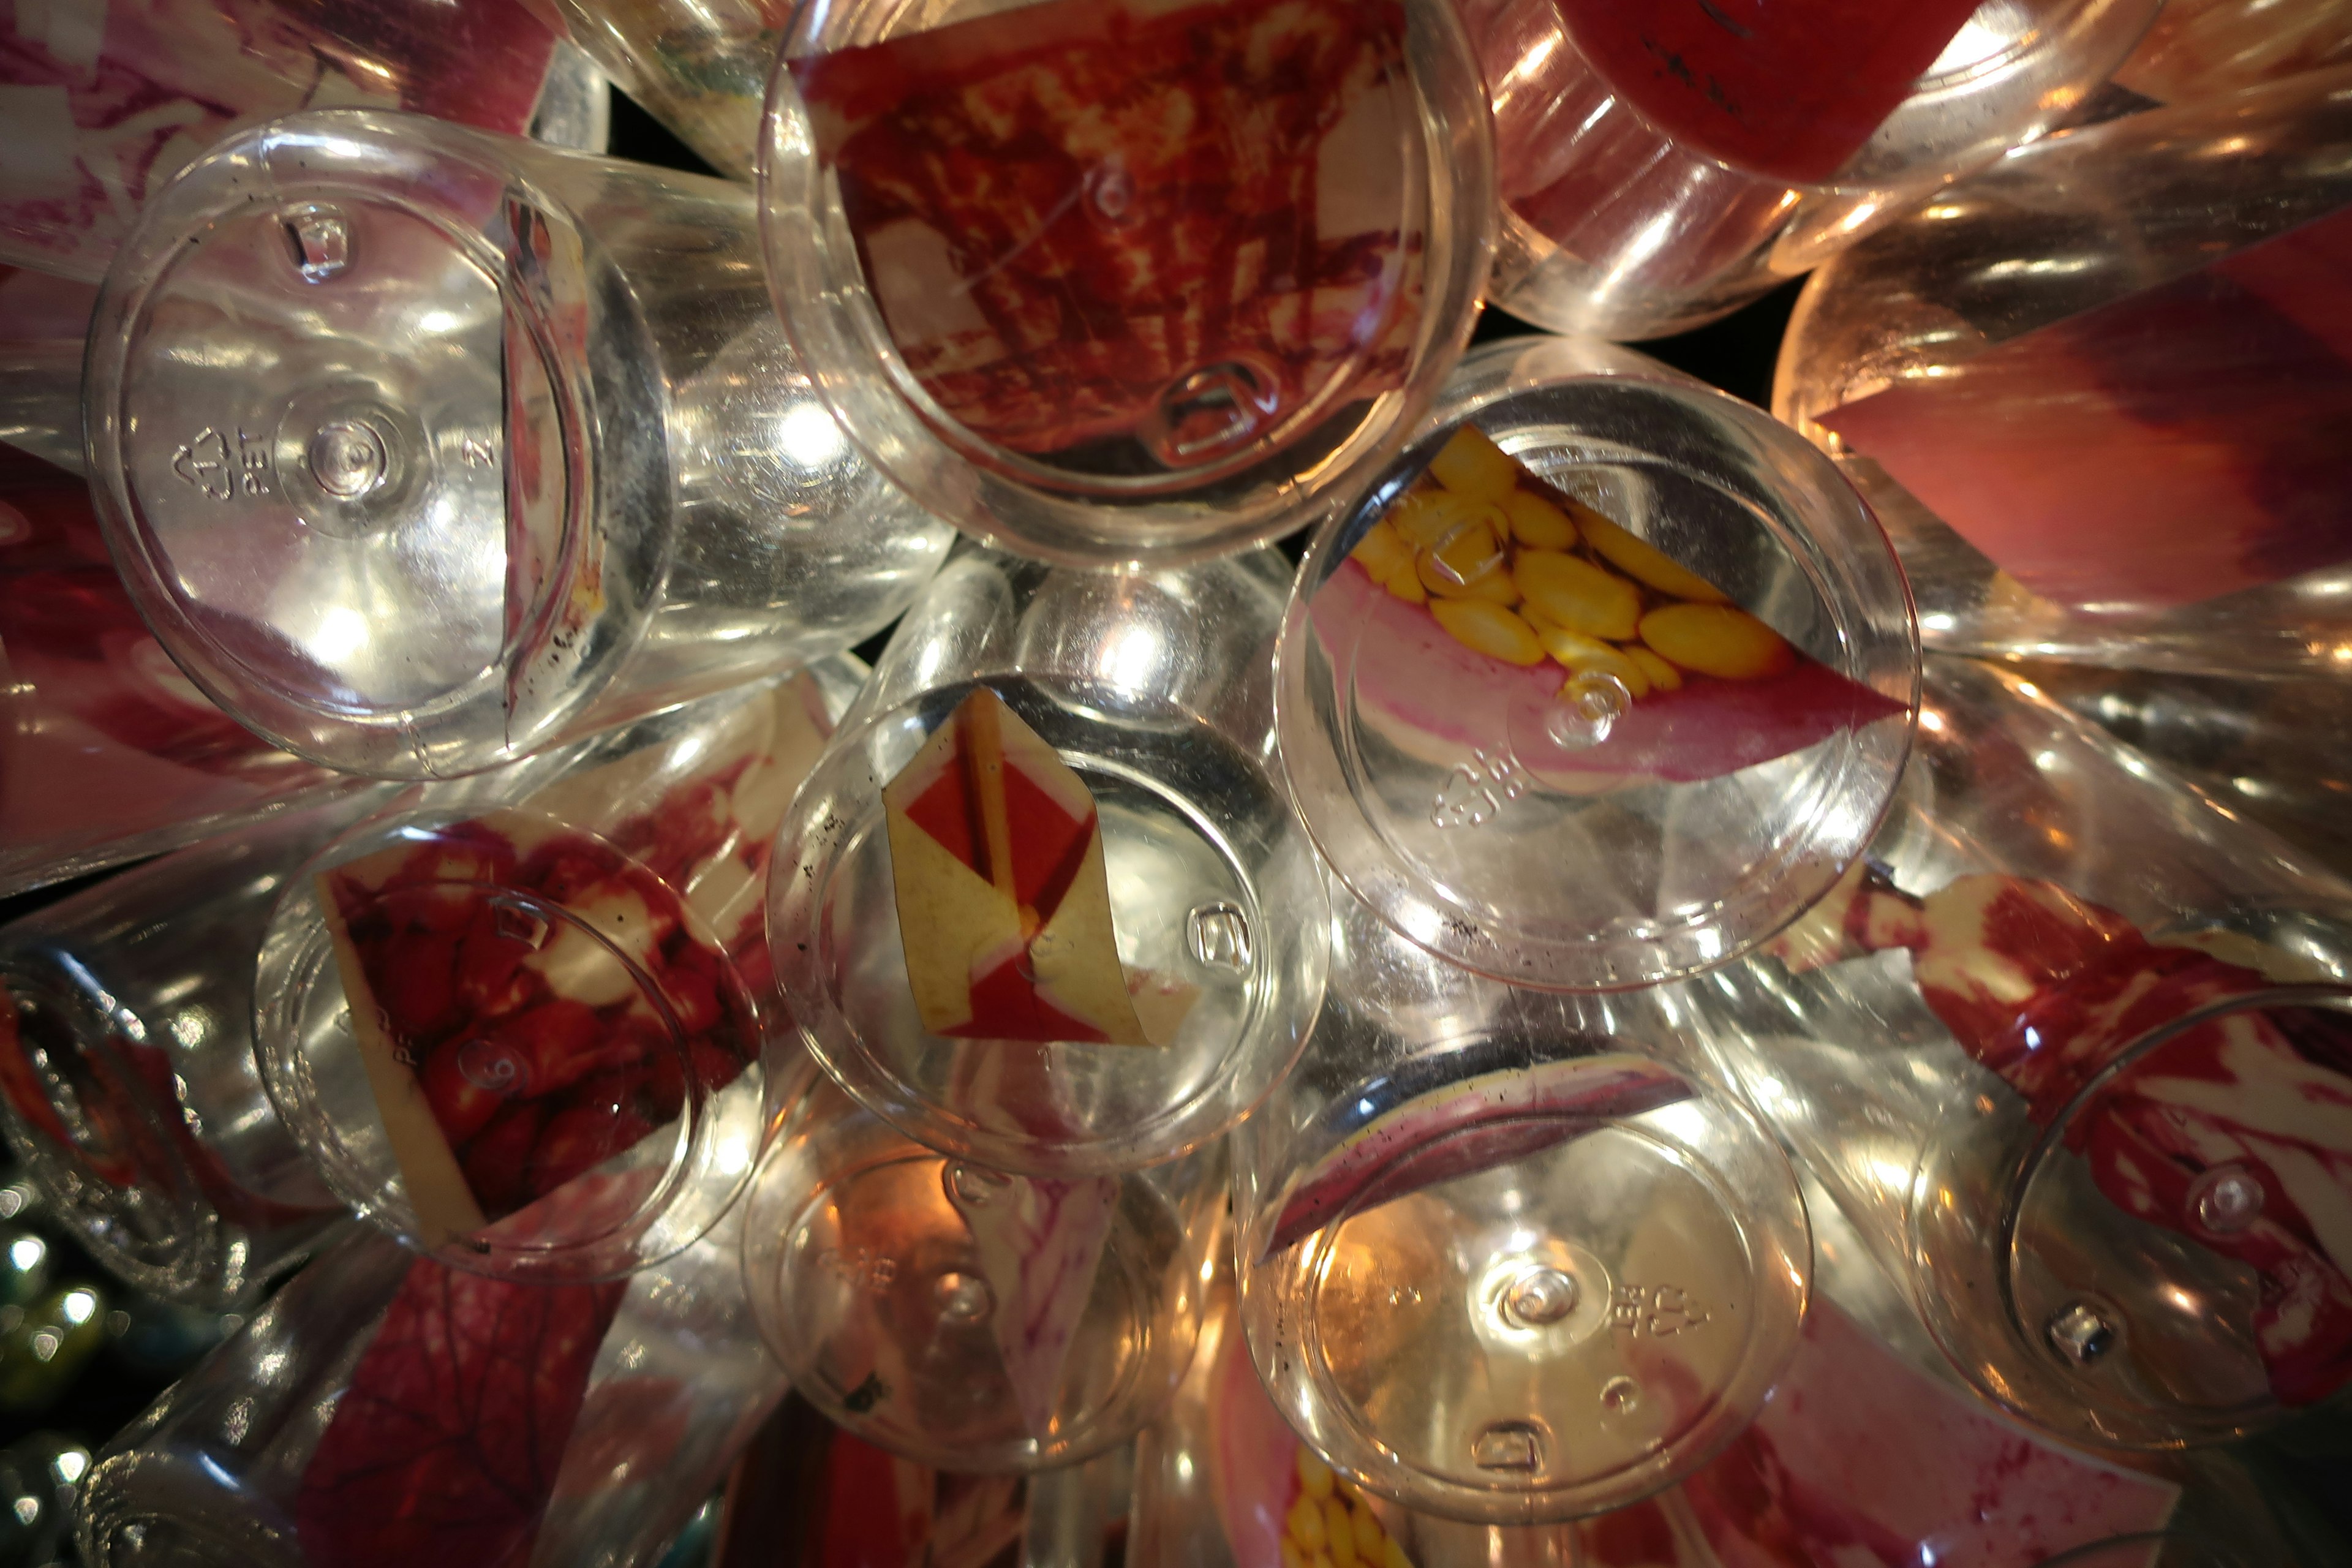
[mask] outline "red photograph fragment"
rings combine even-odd
[[[1417,258],[1405,230],[1406,137],[1421,134],[1403,66],[1403,10],[1398,0],[1049,0],[903,37],[790,61],[822,158],[834,173],[870,289],[907,369],[946,416],[982,440],[1026,456],[1088,451],[1085,465],[1142,472],[1219,463],[1297,423],[1398,385],[1417,325]]]

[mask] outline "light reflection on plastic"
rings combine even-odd
[[[823,470],[833,465],[842,456],[845,442],[837,425],[823,406],[812,400],[796,404],[782,416],[778,424],[778,439],[785,456],[797,466],[809,470]]]

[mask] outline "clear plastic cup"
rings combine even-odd
[[[1361,486],[1416,422],[1474,322],[1492,240],[1491,143],[1484,94],[1461,23],[1442,1],[1064,0],[955,8],[821,0],[794,12],[769,90],[761,176],[770,283],[788,336],[858,447],[921,504],[1010,549],[1060,563],[1175,564],[1278,536]]]
[[[2126,57],[2158,8],[2153,0],[1937,0],[1891,7],[1738,0],[1697,6],[1646,0],[1459,0],[1493,97],[1502,219],[1492,301],[1552,330],[1624,340],[1693,329],[1811,268],[1930,191],[2061,124]]]
[[[800,1394],[837,1423],[872,1444],[922,1463],[978,1473],[1072,1466],[1129,1438],[1167,1403],[1192,1358],[1225,1213],[1225,1151],[1222,1143],[1141,1173],[1055,1178],[1009,1176],[918,1145],[824,1083],[801,1103],[762,1168],[745,1218],[744,1283],[763,1333]]]
[[[2192,676],[2049,660],[2006,661],[2046,696],[2102,727],[2178,779],[2294,845],[2310,863],[2343,876],[2352,872],[2352,826],[2340,804],[2352,791],[2352,683],[2323,674],[2272,679]]]
[[[731,178],[749,180],[754,175],[765,87],[791,7],[778,0],[551,0],[575,45],[594,58],[618,86],[718,172]]]
[[[288,1284],[240,1333],[173,1386],[100,1455],[83,1488],[77,1531],[81,1561],[100,1568],[296,1568],[370,1563],[651,1564],[724,1476],[731,1459],[787,1389],[751,1327],[735,1272],[738,1216],[681,1254],[628,1281],[551,1286],[464,1276],[371,1233],[355,1234]]]
[[[2223,812],[2007,673],[1967,660],[1932,660],[1916,754],[1871,859],[1770,949],[1689,986],[1703,1027],[1767,1119],[1829,1192],[1963,1379],[2022,1419],[2070,1441],[2145,1449],[2222,1441],[2276,1423],[2352,1388],[2352,1263],[2339,1239],[2352,1204],[2352,886],[2303,865],[2289,847]]]
[[[2294,0],[2284,5],[2266,0],[2171,0],[2131,57],[2116,71],[2116,80],[2130,90],[2168,104],[2218,97],[2287,77],[2352,62],[2352,19],[2330,0]]]
[[[351,772],[404,777],[462,775],[856,643],[899,613],[943,555],[951,531],[908,501],[852,453],[776,328],[761,280],[752,197],[742,187],[407,117],[328,110],[278,121],[227,139],[152,202],[110,273],[94,325],[86,382],[91,466],[111,549],[142,615],[195,683],[244,723],[290,751]]]
[[[1250,1355],[1282,1415],[1331,1466],[1415,1511],[1485,1524],[1530,1524],[1600,1513],[1657,1491],[1703,1466],[1750,1419],[1794,1353],[1807,1296],[1811,1247],[1796,1178],[1773,1138],[1734,1095],[1718,1090],[1671,989],[1601,997],[1517,991],[1470,974],[1404,942],[1356,900],[1340,900],[1330,993],[1304,1060],[1266,1105],[1234,1132],[1236,1261]]]
[[[260,1065],[278,1111],[341,1199],[404,1242],[458,1268],[547,1282],[616,1278],[676,1253],[705,1232],[742,1191],[767,1140],[811,1073],[791,1038],[767,960],[761,899],[777,821],[856,686],[858,667],[845,656],[803,673],[706,699],[496,773],[434,787],[413,808],[387,813],[338,837],[290,880],[271,919],[256,981]]]
[[[1759,412],[1622,348],[1576,340],[1498,342],[1465,357],[1430,421],[1361,502],[1319,529],[1294,588],[1276,665],[1276,704],[1283,765],[1296,805],[1338,877],[1400,931],[1453,962],[1521,986],[1598,990],[1649,984],[1719,963],[1769,936],[1824,892],[1869,840],[1903,765],[1919,658],[1907,589],[1870,510],[1824,459]]]
[[[2352,654],[2352,550],[2335,499],[2352,476],[2339,429],[2352,404],[2352,343],[2345,339],[2341,254],[2352,239],[2352,65],[2190,103],[2067,132],[2023,151],[1851,250],[1813,276],[1790,321],[1775,378],[1773,411],[1831,455],[1886,524],[1918,597],[1923,638],[1938,651],[2252,677],[2342,673]]]
[[[247,1301],[309,1256],[345,1213],[270,1108],[254,1054],[252,963],[278,891],[304,859],[394,793],[384,785],[335,805],[291,814],[142,866],[0,928],[0,1128],[50,1203],[50,1215],[112,1271],[140,1289],[173,1300],[224,1310]]]
[[[770,938],[777,972],[811,1052],[850,1093],[911,1138],[961,1159],[1032,1176],[1103,1173],[1144,1167],[1202,1146],[1249,1111],[1296,1058],[1320,997],[1328,942],[1321,878],[1272,770],[1267,664],[1288,565],[1271,549],[1176,571],[1117,574],[1038,564],[967,543],[908,614],[784,823],[769,891]],[[964,702],[984,688],[1056,754],[1093,795],[1118,960],[1130,984],[1192,997],[1172,1038],[1156,1046],[953,1037],[927,1030],[908,964],[885,794]]]

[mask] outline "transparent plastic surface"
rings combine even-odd
[[[1123,1176],[1015,1177],[916,1145],[824,1083],[803,1100],[762,1168],[745,1218],[744,1285],[767,1340],[803,1397],[865,1441],[923,1463],[970,1472],[1045,1469],[1073,1465],[1129,1438],[1166,1404],[1192,1357],[1224,1216],[1225,1151],[1222,1142],[1177,1161]]]
[[[1811,1248],[1795,1177],[1773,1139],[1702,1065],[1671,992],[1585,998],[1513,990],[1468,974],[1404,942],[1355,900],[1342,899],[1335,923],[1333,983],[1304,1060],[1265,1107],[1234,1133],[1237,1268],[1250,1352],[1280,1414],[1330,1465],[1415,1510],[1480,1523],[1522,1524],[1601,1513],[1664,1488],[1706,1463],[1748,1421],[1789,1362],[1804,1312]]]
[[[0,447],[0,893],[13,892],[168,849],[305,804],[320,804],[357,786],[269,745],[238,725],[188,683],[145,627],[107,557],[87,485],[77,475]]]
[[[721,174],[749,181],[754,174],[765,86],[793,8],[782,0],[549,0],[566,24],[572,42],[593,57],[622,89]]]
[[[1763,1112],[1833,1196],[1968,1382],[2024,1419],[2070,1440],[2148,1448],[2227,1439],[2334,1397],[2352,1377],[2352,1277],[2341,1242],[2352,1206],[2352,957],[2344,936],[2352,888],[2300,865],[2288,847],[2221,812],[2011,676],[1959,660],[1936,660],[1921,713],[1918,751],[1871,861],[1768,952],[1690,986],[1708,1029]]]
[[[2158,9],[2152,0],[2000,0],[1887,6],[1727,0],[1721,7],[1605,3],[1601,0],[1458,0],[1492,92],[1502,218],[1493,301],[1552,330],[1618,339],[1660,336],[1698,326],[1813,266],[1926,193],[2060,124],[2124,58]]]
[[[81,363],[89,322],[96,302],[95,286],[26,268],[0,265],[0,441],[70,472],[81,474],[84,467],[80,399]]]
[[[1118,1568],[1127,1546],[1133,1450],[1116,1447],[1083,1463],[1034,1473],[974,1473],[927,1464],[876,1447],[828,1419],[797,1394],[788,1397],[742,1455],[729,1480],[710,1568],[820,1568],[846,1562],[882,1563],[1019,1563],[1030,1568]]]
[[[1832,455],[1889,529],[1918,597],[1923,636],[1932,647],[2210,673],[2339,672],[2352,646],[2341,425],[2352,391],[2352,347],[2342,331],[2342,261],[2352,197],[2352,68],[2063,133],[2012,157],[1837,259],[1806,287],[1781,346],[1773,411]]]
[[[2257,679],[2158,673],[2039,659],[2013,665],[2014,673],[2222,805],[2292,843],[2312,863],[2341,875],[2352,874],[2352,823],[2342,808],[2352,784],[2352,683],[2326,675]]]
[[[732,1218],[681,1255],[624,1283],[540,1286],[457,1274],[370,1233],[352,1236],[279,1291],[246,1329],[172,1388],[100,1456],[86,1484],[78,1530],[82,1560],[97,1568],[419,1568],[450,1563],[650,1568],[786,1389],[751,1326],[735,1272],[739,1222]]]
[[[311,853],[391,793],[383,788],[331,806],[289,815],[131,870],[0,929],[0,1120],[12,1148],[48,1200],[50,1215],[123,1279],[169,1300],[223,1310],[244,1302],[308,1256],[343,1213],[270,1109],[253,1055],[251,958],[285,879]]]
[[[2115,75],[2119,85],[2166,104],[2214,98],[2292,76],[2352,62],[2352,15],[2333,0],[2170,0],[2143,41]]]
[[[247,725],[291,751],[352,772],[405,778],[464,774],[857,642],[900,612],[942,556],[951,531],[908,503],[852,453],[786,347],[761,289],[751,195],[741,187],[400,116],[335,110],[277,121],[218,145],[150,205],[102,292],[87,374],[90,459],[110,546],[142,612],[195,683]]]
[[[536,1279],[611,1279],[677,1252],[708,1229],[749,1181],[760,1150],[807,1076],[767,966],[761,897],[776,822],[855,687],[859,668],[845,655],[803,674],[707,699],[491,774],[436,787],[414,808],[386,813],[336,839],[291,880],[272,916],[257,980],[260,1060],[272,1100],[336,1193],[375,1224],[456,1268]]]
[[[770,283],[787,333],[856,445],[916,499],[964,529],[1030,555],[1065,563],[1177,564],[1277,536],[1360,485],[1415,423],[1474,322],[1492,242],[1491,147],[1483,89],[1458,19],[1438,0],[1278,5],[1267,0],[1054,0],[1025,5],[820,0],[795,13],[770,87],[761,173]]]
[[[26,6],[0,24],[0,46],[7,51],[11,128],[22,154],[0,173],[0,259],[96,280],[142,205],[180,169],[225,135],[273,115],[342,104],[402,109],[511,133],[531,125],[551,67],[554,38],[523,0],[478,0],[457,9],[425,0],[329,0],[318,5],[226,6],[197,0],[106,0],[105,4]]]
[[[895,634],[868,685],[786,817],[770,889],[770,938],[778,974],[812,1053],[866,1107],[929,1146],[1004,1171],[1041,1175],[1108,1173],[1150,1165],[1202,1146],[1246,1113],[1296,1058],[1320,998],[1326,958],[1323,889],[1311,850],[1272,774],[1268,660],[1288,565],[1271,549],[1177,571],[1120,574],[1043,566],[972,543],[961,546]],[[1091,792],[1108,883],[1108,915],[1129,989],[1192,995],[1174,1037],[1157,1046],[952,1037],[926,1031],[908,969],[884,795],[968,697],[984,687]]]
[[[1412,1521],[1403,1510],[1337,1474],[1281,1420],[1259,1380],[1243,1336],[1230,1256],[1219,1257],[1199,1346],[1174,1399],[1137,1440],[1133,1507],[1125,1557],[1131,1568],[1247,1568],[1349,1554],[1364,1568],[1428,1568],[1412,1552]]]
[[[1516,340],[1465,357],[1428,425],[1360,505],[1326,521],[1310,548],[1286,616],[1276,679],[1282,762],[1297,807],[1339,877],[1402,933],[1454,962],[1517,984],[1571,990],[1633,986],[1705,968],[1762,941],[1822,893],[1869,840],[1903,764],[1918,659],[1906,588],[1869,510],[1827,463],[1757,411],[1626,350],[1582,341]]]

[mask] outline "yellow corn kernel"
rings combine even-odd
[[[1533,666],[1544,658],[1544,648],[1535,631],[1510,608],[1480,598],[1432,601],[1429,610],[1454,639],[1476,651],[1517,666]]]
[[[1411,1559],[1399,1543],[1392,1538],[1386,1542],[1381,1568],[1414,1568]]]
[[[1336,1478],[1331,1468],[1313,1451],[1302,1444],[1296,1450],[1296,1472],[1305,1495],[1318,1501],[1331,1493]]]
[[[1643,616],[1640,627],[1643,643],[1682,669],[1728,679],[1756,679],[1780,673],[1794,665],[1794,652],[1780,636],[1753,616],[1732,605],[1679,604],[1663,606]]]
[[[1475,426],[1465,425],[1458,428],[1433,459],[1429,471],[1445,488],[1455,494],[1487,502],[1499,502],[1517,488],[1518,469],[1515,462]]]
[[[1648,647],[1636,644],[1623,646],[1621,650],[1640,668],[1654,690],[1666,691],[1679,689],[1683,683],[1681,674],[1668,662]]]
[[[1440,598],[1478,598],[1507,605],[1517,604],[1521,594],[1510,569],[1510,559],[1497,534],[1482,521],[1465,523],[1436,548],[1423,553],[1416,562],[1421,585]]]
[[[1641,616],[1641,598],[1633,584],[1578,557],[1555,552],[1528,549],[1517,553],[1513,576],[1523,597],[1555,625],[1593,637],[1622,641],[1636,635]]]
[[[1414,552],[1388,521],[1382,520],[1372,526],[1349,553],[1376,582],[1385,584],[1398,568],[1412,569]]]
[[[1326,1545],[1326,1521],[1321,1500],[1302,1495],[1292,1506],[1286,1517],[1286,1533],[1298,1543],[1303,1553],[1310,1555],[1321,1552]]]
[[[1422,604],[1428,602],[1429,595],[1420,581],[1416,570],[1408,567],[1398,572],[1383,584],[1391,595],[1410,603]]]
[[[1426,484],[1412,491],[1391,507],[1385,518],[1396,528],[1400,536],[1415,550],[1432,550],[1467,522],[1482,522],[1501,538],[1508,530],[1508,520],[1500,507],[1489,502],[1470,499]]]
[[[1279,1542],[1279,1549],[1281,1568],[1307,1568],[1308,1559],[1300,1552],[1297,1544],[1286,1535]]]
[[[1523,546],[1565,552],[1574,546],[1579,537],[1575,524],[1565,511],[1543,496],[1520,489],[1501,500],[1499,506],[1508,520],[1512,536]]]
[[[1335,1568],[1355,1568],[1357,1558],[1352,1523],[1345,1502],[1336,1496],[1324,1500],[1322,1506],[1326,1533],[1326,1549]]]
[[[1573,675],[1598,673],[1614,676],[1625,685],[1630,695],[1637,700],[1648,694],[1652,685],[1639,665],[1621,650],[1606,643],[1564,629],[1543,633],[1539,638],[1545,652]]]
[[[1582,509],[1580,521],[1587,542],[1605,559],[1624,573],[1649,586],[1675,597],[1704,604],[1723,604],[1728,597],[1712,583],[1685,568],[1624,528],[1589,509]]]
[[[1351,1510],[1355,1547],[1358,1557],[1364,1564],[1378,1564],[1381,1563],[1387,1540],[1386,1533],[1366,1502],[1358,1500]]]

